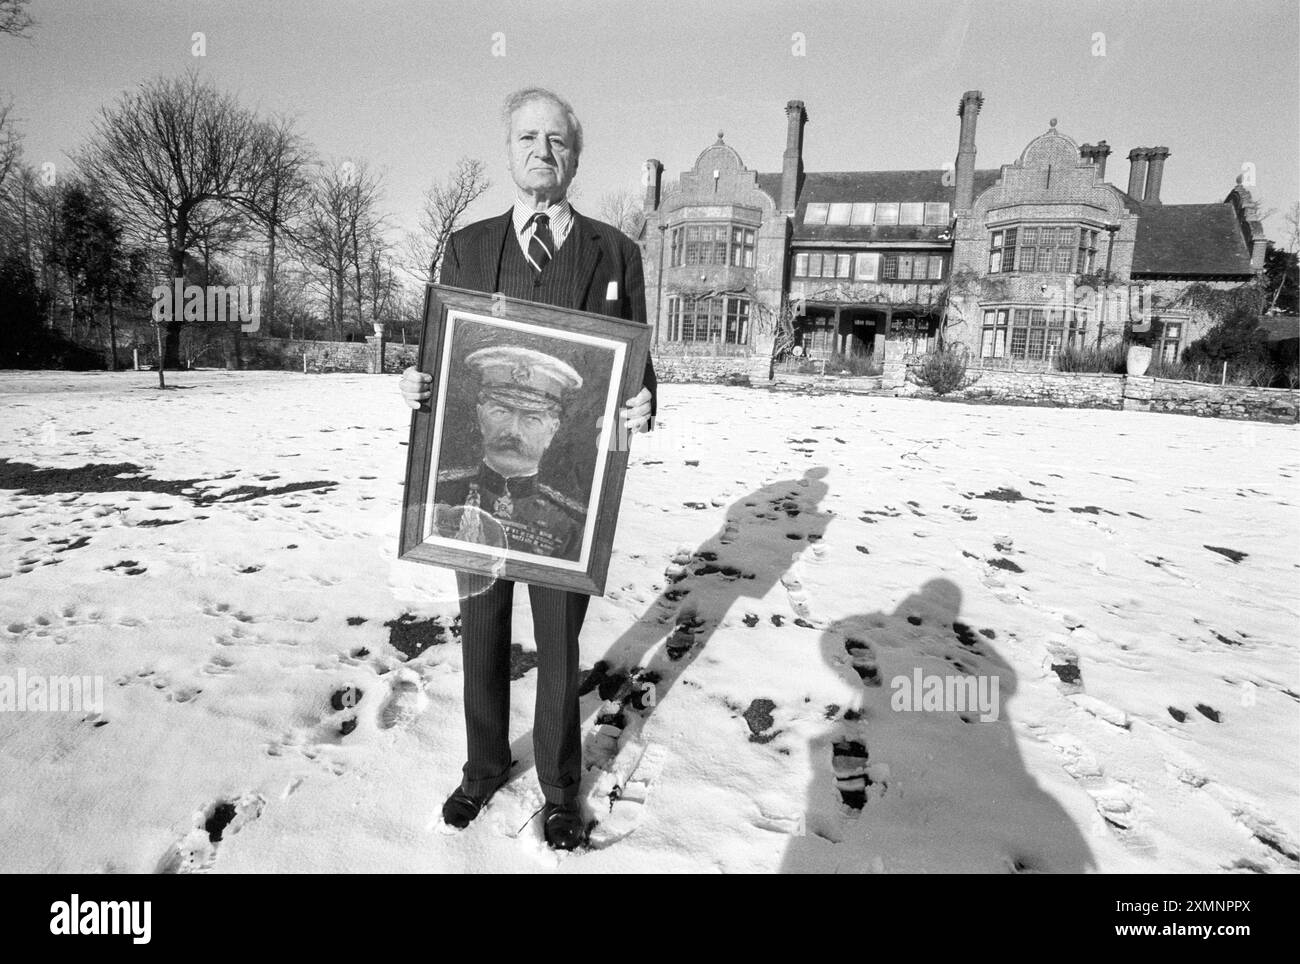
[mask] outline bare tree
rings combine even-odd
[[[277,306],[277,266],[278,240],[283,233],[292,233],[292,225],[306,209],[311,192],[311,183],[307,168],[311,160],[311,152],[303,137],[295,131],[292,120],[285,118],[276,118],[264,127],[267,168],[256,203],[267,242],[267,252],[263,311],[269,328],[275,321]]]
[[[0,34],[24,38],[30,38],[29,29],[37,24],[25,10],[29,0],[0,0]]]
[[[434,184],[426,191],[420,215],[418,232],[409,233],[405,241],[406,259],[404,268],[421,282],[436,281],[449,237],[459,226],[468,208],[491,187],[491,182],[487,179],[483,162],[476,159],[462,158],[444,182]]]
[[[381,181],[363,161],[346,160],[340,163],[322,165],[314,178],[297,239],[300,255],[319,285],[325,290],[332,336],[339,339],[344,331],[349,303],[355,307],[358,330],[365,320],[364,302],[366,286],[362,276],[372,248],[382,241],[382,219],[377,212]]]
[[[640,197],[633,191],[626,188],[607,193],[602,196],[598,210],[598,218],[616,227],[632,240],[639,240],[645,221],[645,216],[642,210]]]
[[[122,97],[114,108],[104,108],[95,125],[95,135],[80,156],[80,166],[114,201],[127,225],[144,240],[161,240],[167,248],[173,277],[185,279],[187,254],[196,246],[195,224],[209,208],[241,208],[256,217],[269,167],[265,126],[255,114],[205,82],[193,70],[181,78],[157,79]],[[159,384],[164,388],[163,367],[179,365],[178,342],[181,320],[159,326]]]
[[[21,153],[21,136],[16,128],[12,102],[8,101],[0,104],[0,189],[3,189],[5,182],[14,166],[18,163]]]

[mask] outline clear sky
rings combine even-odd
[[[1130,147],[1164,145],[1171,149],[1161,196],[1168,204],[1222,200],[1245,163],[1253,164],[1263,208],[1285,209],[1300,196],[1300,8],[1296,0],[857,0],[796,0],[448,2],[439,0],[33,0],[30,10],[39,23],[30,42],[0,37],[0,88],[15,101],[29,162],[62,161],[88,135],[98,110],[140,82],[194,67],[253,107],[296,115],[304,132],[325,156],[363,156],[385,173],[387,209],[397,224],[413,226],[421,192],[465,154],[486,160],[495,185],[471,214],[480,218],[504,209],[512,195],[497,114],[504,95],[523,84],[551,86],[575,103],[588,141],[576,184],[592,214],[604,191],[639,186],[642,161],[657,156],[673,179],[723,130],[748,166],[779,171],[785,136],[784,103],[797,97],[808,105],[805,164],[810,171],[941,167],[955,157],[958,127],[955,111],[962,91],[979,88],[986,95],[977,138],[979,168],[1009,163],[1056,116],[1060,130],[1082,143],[1105,139],[1113,146],[1108,179],[1125,187]],[[202,31],[207,56],[193,57],[191,35]],[[1266,222],[1270,238],[1283,238],[1281,214]],[[796,33],[803,35],[804,56],[795,56]]]

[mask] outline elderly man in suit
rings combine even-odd
[[[508,97],[504,109],[509,169],[518,191],[511,210],[460,229],[450,237],[439,276],[443,284],[641,321],[647,320],[640,249],[615,227],[579,214],[565,198],[583,150],[582,126],[568,102],[546,89],[526,88]],[[545,799],[543,835],[551,847],[570,851],[586,842],[587,824],[578,800],[581,769],[578,639],[588,602],[588,595],[537,586],[529,586],[538,655],[538,676],[533,735],[536,768]],[[461,617],[468,757],[460,785],[443,804],[444,822],[459,829],[468,825],[507,778],[512,764],[508,735],[512,582],[458,572]],[[655,410],[656,378],[648,359],[642,389],[625,403],[619,414],[631,431],[649,430]],[[401,395],[413,409],[429,403],[432,377],[408,367],[400,382]]]

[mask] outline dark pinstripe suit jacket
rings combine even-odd
[[[584,216],[573,209],[573,223],[564,245],[578,244],[576,266],[567,282],[568,295],[561,307],[568,307],[646,323],[647,319],[642,261],[639,247],[614,226]],[[490,293],[496,290],[504,243],[518,244],[514,233],[511,208],[501,215],[471,224],[453,233],[449,239],[439,277],[442,284]],[[651,414],[657,412],[657,381],[651,358],[647,356],[643,385],[651,392]],[[611,281],[617,283],[617,299],[605,299]]]

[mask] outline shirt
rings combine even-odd
[[[513,222],[517,238],[526,257],[536,226],[536,222],[529,224],[529,219],[536,213],[545,213],[549,218],[549,226],[557,252],[562,246],[573,223],[573,213],[567,198],[551,205],[542,212],[538,212],[530,205],[517,196],[513,210]]]

